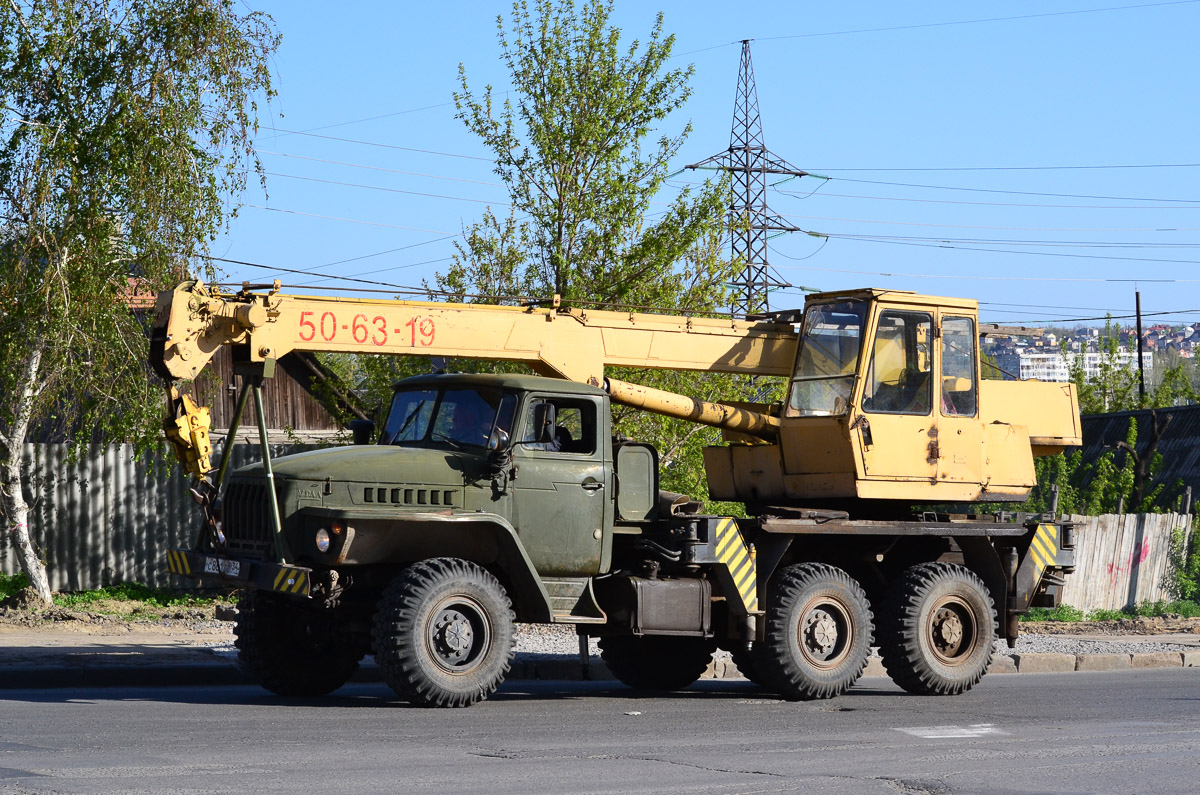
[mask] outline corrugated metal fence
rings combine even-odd
[[[1179,530],[1185,535],[1182,541],[1186,544],[1192,518],[1189,514],[1164,513],[1160,514],[1114,514],[1091,517],[1076,516],[1076,572],[1067,578],[1062,602],[1083,610],[1116,609],[1145,602],[1172,599],[1166,584],[1169,573],[1172,534]]]
[[[189,482],[168,452],[136,461],[130,445],[92,446],[72,462],[67,445],[26,444],[23,466],[26,499],[31,506],[29,527],[48,565],[48,576],[53,590],[72,591],[97,588],[115,582],[138,582],[155,586],[168,585],[167,574],[162,570],[167,547],[192,545],[201,518],[198,507],[188,492]],[[0,571],[11,574],[20,568],[8,534],[0,532]],[[256,445],[234,444],[232,465],[239,466],[260,460]],[[272,456],[310,448],[295,445],[272,446]]]
[[[30,444],[25,446],[26,497],[31,506],[30,527],[46,558],[51,587],[60,591],[91,589],[113,582],[132,581],[157,586],[169,584],[162,567],[166,548],[192,544],[201,514],[188,493],[188,481],[177,466],[168,466],[166,454],[135,461],[132,448],[124,445],[91,448],[88,455],[72,462],[64,445]],[[1068,578],[1063,601],[1084,610],[1117,609],[1128,604],[1170,598],[1165,586],[1172,534],[1177,528],[1190,528],[1190,515],[1170,513],[1076,517],[1076,572]],[[0,532],[0,571],[13,574],[19,569],[8,535]],[[238,466],[259,460],[257,445],[234,444],[233,465]],[[302,445],[272,445],[272,456],[312,448]]]

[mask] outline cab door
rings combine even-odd
[[[513,462],[517,470],[514,486],[514,525],[533,564],[541,576],[584,577],[600,574],[604,555],[606,518],[613,492],[607,452],[609,446],[601,441],[601,400],[586,396],[531,395],[527,400],[522,423],[513,452]],[[555,405],[559,432],[553,444],[534,444],[531,426],[532,407],[538,402],[549,402]]]
[[[937,398],[937,478],[940,483],[960,483],[978,488],[981,475],[983,427],[978,418],[978,381],[979,377],[978,346],[974,317],[943,312],[940,317],[940,333],[938,339],[936,365],[940,374],[936,384],[940,392]]]
[[[858,434],[865,480],[919,481],[934,482],[937,474],[936,442],[937,434],[933,405],[935,399],[933,342],[934,316],[929,310],[896,308],[880,310],[871,345],[867,348],[859,410],[850,425]]]

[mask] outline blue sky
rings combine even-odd
[[[770,262],[779,278],[798,287],[772,294],[772,309],[802,305],[800,286],[825,290],[873,286],[979,299],[984,322],[1041,324],[1132,313],[1137,288],[1148,320],[1200,322],[1200,154],[1197,150],[1200,2],[1127,2],[1096,0],[989,3],[753,3],[731,11],[726,3],[617,1],[615,20],[628,37],[646,37],[658,9],[676,39],[674,63],[694,63],[693,98],[663,129],[671,133],[690,120],[693,132],[674,166],[680,168],[728,148],[741,39],[753,38],[752,53],[766,143],[773,152],[805,170],[833,179],[790,181],[769,192],[770,209],[799,227],[830,236],[784,235],[771,239]],[[496,15],[509,11],[507,2],[410,3],[247,0],[246,5],[272,14],[284,40],[274,62],[279,95],[265,114],[256,144],[268,175],[268,197],[254,187],[241,197],[242,210],[211,253],[251,265],[222,264],[231,281],[281,279],[287,287],[396,289],[347,281],[343,277],[414,287],[448,266],[454,238],[490,204],[504,215],[506,195],[482,147],[455,118],[451,97],[460,61],[474,84],[508,88],[496,38]],[[701,178],[685,171],[673,185]]]

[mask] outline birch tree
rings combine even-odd
[[[22,477],[22,450],[29,434],[76,443],[135,440],[145,446],[157,438],[161,396],[147,373],[147,319],[130,311],[131,292],[165,287],[193,268],[204,274],[202,255],[229,218],[224,202],[244,189],[250,171],[261,173],[251,145],[259,102],[272,97],[268,59],[280,41],[270,17],[238,8],[232,0],[0,0],[0,359],[0,513],[21,566],[41,599],[51,600],[45,562],[28,528],[29,507]]]

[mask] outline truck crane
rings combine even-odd
[[[874,643],[892,680],[914,694],[957,694],[972,688],[986,672],[997,636],[1016,642],[1019,616],[1031,606],[1055,606],[1073,562],[1073,526],[1054,515],[952,513],[937,506],[1021,501],[1035,483],[1033,459],[1081,443],[1077,399],[1072,384],[981,380],[976,301],[870,289],[812,294],[801,311],[743,320],[581,309],[550,302],[519,306],[286,295],[276,283],[225,294],[194,280],[159,294],[151,341],[151,364],[167,385],[166,434],[190,474],[205,516],[193,546],[169,551],[167,569],[178,575],[238,584],[244,589],[235,630],[241,664],[264,688],[286,695],[322,695],[343,685],[370,652],[395,693],[418,706],[466,706],[494,693],[512,663],[513,621],[572,624],[582,639],[597,636],[605,664],[620,681],[639,689],[675,690],[692,684],[722,647],[748,678],[790,700],[834,697],[860,678]],[[446,356],[521,362],[538,375],[427,374],[399,381],[380,433],[358,421],[354,445],[270,458],[260,391],[279,357],[293,351]],[[722,441],[703,454],[711,497],[745,504],[747,517],[713,516],[688,497],[660,491],[656,449],[612,434],[613,402],[721,428]],[[207,411],[178,388],[227,345],[242,385],[228,438],[235,434],[250,395],[254,395],[264,461],[229,472],[229,444],[214,468]],[[623,382],[605,374],[613,365],[786,377],[787,399],[775,405],[708,402]]]

